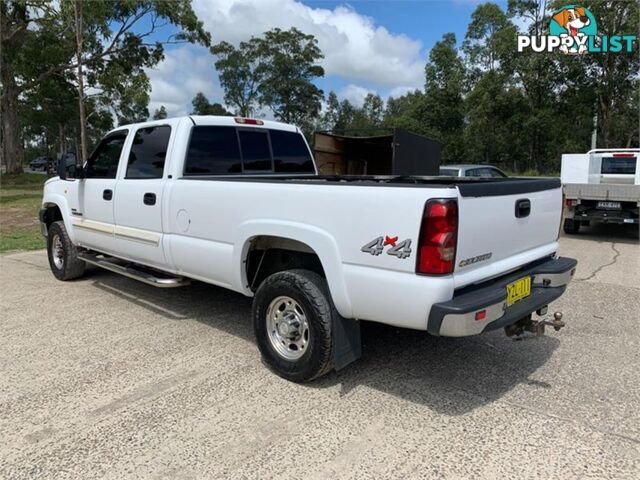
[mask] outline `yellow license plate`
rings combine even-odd
[[[516,302],[524,298],[528,297],[531,293],[531,277],[527,276],[518,280],[507,285],[507,300],[506,302],[507,306],[511,306]]]

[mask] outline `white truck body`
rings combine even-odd
[[[265,120],[250,126],[230,117],[184,117],[121,127],[105,137],[121,135],[123,144],[114,178],[50,179],[45,185],[41,218],[45,233],[58,211],[70,238],[77,248],[234,290],[250,297],[256,291],[248,267],[250,249],[264,245],[317,255],[337,312],[346,319],[363,319],[450,336],[478,334],[501,318],[515,323],[511,309],[520,306],[523,317],[561,295],[575,268],[575,262],[556,268],[557,239],[561,217],[562,192],[558,180],[422,178],[418,179],[330,178],[315,176],[315,169],[308,174],[186,175],[185,163],[194,129],[206,126],[226,127],[240,132],[283,131],[302,136],[296,127]],[[424,275],[415,273],[425,204],[432,198],[457,201],[458,212],[454,270],[446,275]],[[554,290],[554,294],[537,300],[525,299],[509,309],[504,300],[504,285],[499,288],[495,302],[486,306],[486,318],[470,318],[466,308],[444,311],[430,328],[436,305],[456,301],[457,292],[469,292],[520,272],[534,279],[533,297],[537,287],[533,266],[543,262]],[[148,132],[159,126],[171,128],[163,168],[156,178],[127,179],[127,165],[135,155],[130,152],[138,131]],[[381,236],[387,244],[378,252],[364,247]],[[528,209],[519,219],[516,214],[520,202]],[[389,251],[398,244],[396,255]]]
[[[638,211],[640,204],[640,149],[596,149],[583,154],[566,154],[562,155],[561,176],[565,198],[564,216],[565,220],[564,228],[567,233],[578,233],[580,226],[592,222],[627,224],[639,224]]]

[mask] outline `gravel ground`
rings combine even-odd
[[[561,238],[561,254],[580,260],[576,279],[551,309],[564,311],[567,327],[559,333],[516,341],[496,332],[464,339],[445,339],[374,324],[363,324],[364,358],[343,371],[307,385],[291,384],[269,373],[260,361],[250,326],[250,299],[202,283],[175,290],[159,290],[104,271],[92,270],[83,280],[62,284],[49,273],[45,251],[0,256],[0,478],[256,478],[562,478],[638,478],[640,470],[640,248],[635,229],[593,229],[582,235]]]

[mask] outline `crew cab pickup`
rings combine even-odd
[[[258,346],[268,366],[281,376],[294,381],[306,381],[348,364],[361,355],[359,320],[369,320],[450,337],[467,336],[505,327],[508,334],[537,331],[546,324],[562,327],[559,312],[553,322],[532,320],[532,312],[545,315],[548,304],[562,295],[575,270],[576,260],[556,256],[563,199],[559,179],[338,176],[318,176],[309,147],[298,127],[270,121],[235,117],[190,116],[119,127],[106,135],[84,166],[59,170],[59,176],[46,181],[40,218],[52,273],[62,281],[80,277],[89,263],[158,287],[178,287],[196,279],[253,297],[253,324]]]

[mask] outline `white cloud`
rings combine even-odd
[[[392,88],[402,85],[417,87],[422,86],[424,60],[421,55],[422,43],[405,35],[390,33],[386,28],[376,25],[372,18],[362,15],[349,6],[339,6],[333,9],[313,8],[294,0],[194,0],[193,8],[211,34],[215,42],[226,41],[236,44],[276,27],[287,29],[294,26],[304,32],[315,35],[325,56],[322,63],[327,75],[338,75],[345,79]]]
[[[339,6],[333,9],[312,8],[294,0],[194,0],[193,8],[207,30],[211,32],[214,42],[226,41],[235,44],[276,27],[287,29],[293,26],[316,37],[325,56],[322,62],[326,75],[340,77],[350,83],[338,91],[338,96],[361,107],[367,93],[372,92],[396,96],[422,86],[424,81],[424,59],[421,42],[400,34],[393,34],[383,27],[376,25],[373,19],[360,14],[349,6]],[[191,111],[191,100],[200,90],[213,102],[223,102],[223,93],[214,65],[215,59],[205,47],[186,45],[165,50],[165,59],[154,68],[147,71],[152,87],[149,111],[151,115],[163,104],[171,117],[187,114]],[[267,110],[258,114],[270,118],[273,114]]]
[[[336,93],[340,100],[347,100],[353,105],[358,107],[362,107],[365,97],[370,93],[376,93],[375,91],[358,85],[353,84],[349,84],[338,92]]]
[[[404,95],[410,92],[411,92],[415,91],[417,87],[404,86],[400,86],[394,88],[390,91],[388,96],[396,98]]]
[[[190,113],[190,102],[198,92],[202,92],[208,97],[210,102],[221,102],[223,95],[213,63],[214,59],[204,47],[185,46],[165,51],[165,59],[152,69],[147,69],[146,72],[150,79],[152,87],[149,111],[151,115],[163,104],[171,117]]]

